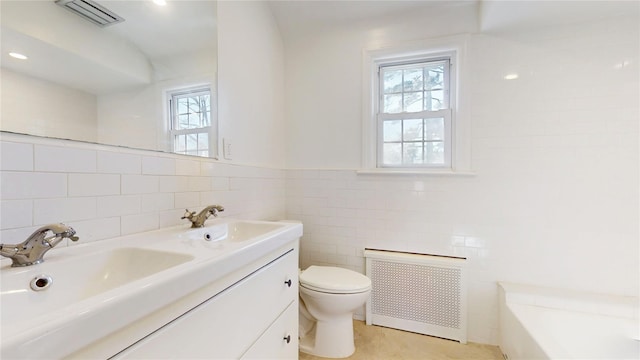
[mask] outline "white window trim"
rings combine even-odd
[[[217,160],[219,159],[218,139],[219,131],[217,116],[217,99],[216,88],[212,83],[204,82],[169,88],[164,90],[164,102],[166,105],[164,111],[164,121],[166,137],[166,142],[168,145],[168,151],[174,153],[174,135],[179,135],[191,133],[200,133],[206,130],[209,134],[209,158]],[[197,93],[196,89],[201,89],[205,87],[209,89],[211,100],[211,111],[210,115],[211,125],[208,127],[193,129],[173,130],[173,116],[171,107],[172,95],[180,91],[189,92],[193,91]]]
[[[471,136],[468,106],[469,102],[468,89],[461,89],[459,83],[467,83],[466,58],[466,49],[470,35],[460,35],[426,40],[390,47],[363,50],[363,74],[362,169],[357,173],[366,174],[425,174],[448,175],[473,175],[471,168]],[[451,115],[452,119],[450,123],[451,143],[451,164],[446,167],[428,167],[412,168],[404,166],[400,168],[388,167],[377,167],[378,156],[377,145],[382,132],[378,129],[377,108],[377,91],[378,81],[377,70],[380,63],[401,60],[409,60],[435,56],[447,53],[455,53],[455,57],[451,59],[455,73],[454,81],[450,84],[451,98]]]

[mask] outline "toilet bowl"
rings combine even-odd
[[[353,312],[364,304],[369,297],[371,289],[371,282],[369,278],[357,272],[342,268],[322,266],[311,266],[300,273],[299,280],[300,301],[299,322],[300,351],[316,356],[331,358],[343,358],[352,355],[355,350],[353,331]]]

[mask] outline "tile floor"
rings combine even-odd
[[[503,356],[497,346],[469,343],[464,345],[457,342],[378,326],[367,326],[363,321],[354,321],[354,333],[356,352],[347,359],[360,360],[401,360],[439,360],[462,359],[503,360]],[[326,358],[317,357],[306,354],[300,353],[299,360],[321,360]]]

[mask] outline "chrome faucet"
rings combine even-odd
[[[23,242],[19,244],[0,244],[0,255],[10,258],[13,260],[12,267],[28,266],[40,263],[44,261],[43,257],[45,253],[60,243],[63,239],[67,238],[76,242],[79,238],[75,236],[76,232],[73,228],[61,223],[45,225],[38,229]],[[46,237],[50,232],[51,236]]]
[[[212,205],[206,207],[196,215],[196,212],[191,212],[186,208],[184,216],[180,219],[189,219],[192,223],[192,228],[203,227],[206,220],[212,215],[217,218],[219,212],[224,211],[224,207],[220,205]]]

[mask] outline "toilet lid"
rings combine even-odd
[[[367,277],[354,271],[342,268],[323,266],[310,266],[299,275],[300,285],[312,290],[323,292],[338,293],[356,293],[369,290],[371,286],[371,280]]]

